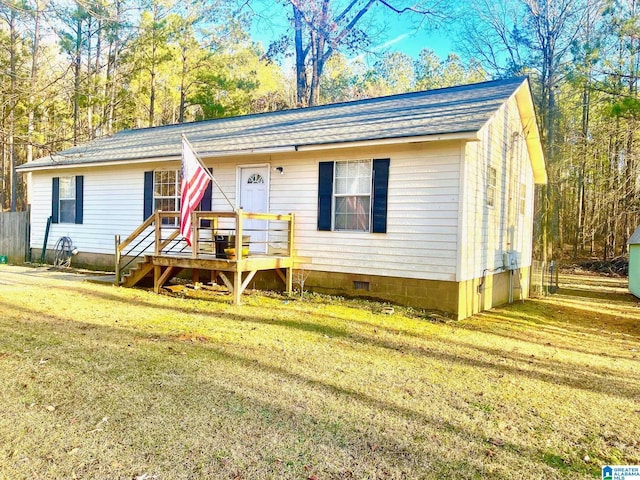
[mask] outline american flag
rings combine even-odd
[[[192,244],[192,231],[191,214],[198,206],[211,179],[209,172],[203,167],[191,145],[183,135],[182,142],[182,171],[181,194],[180,223],[180,233],[190,247]]]

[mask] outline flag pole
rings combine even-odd
[[[237,211],[235,207],[229,199],[218,182],[209,170],[209,169],[205,167],[200,157],[192,145],[188,140],[185,134],[181,134],[183,141],[187,144],[202,167],[217,187],[234,212]]]

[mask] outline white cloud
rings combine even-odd
[[[384,50],[393,45],[403,41],[408,37],[409,37],[409,33],[402,33],[394,38],[385,42],[385,43],[372,47],[371,50],[373,52],[378,52]],[[353,57],[348,60],[351,63],[358,61],[364,61],[368,53],[365,52]]]

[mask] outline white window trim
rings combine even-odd
[[[487,170],[486,193],[486,206],[491,209],[495,208],[496,204],[497,196],[497,170],[495,167],[489,166]],[[493,183],[491,183],[491,171],[495,172],[494,173],[493,178]],[[492,195],[489,195],[491,191]]]
[[[58,198],[58,222],[68,224],[74,224],[75,222],[77,203],[76,192],[76,176],[71,175],[69,176],[59,177]],[[62,201],[71,201],[72,199],[74,206],[73,212],[74,212],[73,218],[69,221],[70,220],[63,220],[63,214]],[[69,192],[71,196],[63,197],[63,193],[62,184],[63,179],[71,179],[71,187]]]
[[[157,210],[156,206],[157,204],[157,200],[161,200],[174,199],[175,211],[179,211],[181,194],[181,186],[180,171],[177,169],[158,169],[153,171],[153,211]],[[156,179],[156,174],[162,172],[174,172],[176,176],[175,182],[176,194],[175,196],[164,196],[156,195],[156,188],[157,184]]]
[[[354,233],[371,233],[372,228],[373,206],[373,158],[366,158],[362,159],[338,160],[334,161],[333,183],[332,196],[332,216],[331,220],[332,224],[332,231]],[[369,187],[369,194],[336,194],[336,181],[337,163],[363,162],[368,160],[370,169],[370,177],[371,181]],[[339,197],[369,197],[369,222],[366,230],[344,229],[337,229],[335,224],[337,212],[336,205],[336,199]]]
[[[527,204],[527,190],[526,183],[522,182],[521,181],[520,186],[519,204],[518,207],[519,215],[523,216],[526,214]]]

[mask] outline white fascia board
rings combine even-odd
[[[263,154],[264,155],[271,154],[292,152],[296,151],[296,146],[290,145],[292,146],[271,147],[251,149],[244,149],[232,151],[227,151],[197,152],[201,158],[214,158],[234,156],[255,155]]]
[[[102,161],[79,163],[51,164],[30,166],[29,164],[21,165],[18,173],[26,172],[51,170],[99,167],[121,165],[125,165],[153,163],[176,160],[178,161],[182,158],[179,156],[170,156],[166,157],[159,157],[139,159]]]
[[[352,148],[374,146],[400,144],[428,142],[436,141],[459,140],[475,141],[479,140],[477,131],[465,132],[419,136],[392,138],[375,140],[349,141],[324,144],[300,145],[297,148],[298,151],[311,151],[344,148]]]
[[[19,173],[24,172],[66,169],[100,167],[139,164],[175,161],[181,161],[181,155],[172,155],[163,157],[152,157],[140,159],[126,159],[103,161],[75,163],[37,165],[32,166],[25,164],[20,166]],[[198,152],[199,156],[204,159],[209,158],[218,158],[223,157],[268,154],[291,152],[296,150],[295,146],[288,146],[286,147],[281,147],[228,151]]]
[[[254,149],[243,149],[227,151],[201,151],[197,153],[202,159],[238,156],[274,154],[279,153],[313,151],[346,148],[353,148],[386,145],[403,144],[453,140],[474,141],[479,141],[478,131],[463,132],[394,138],[371,140],[336,142],[332,143],[307,145],[258,148]],[[25,172],[112,166],[177,161],[181,160],[180,154],[161,157],[153,157],[138,159],[123,159],[103,161],[39,165],[32,165],[24,164],[20,166],[19,173]]]

